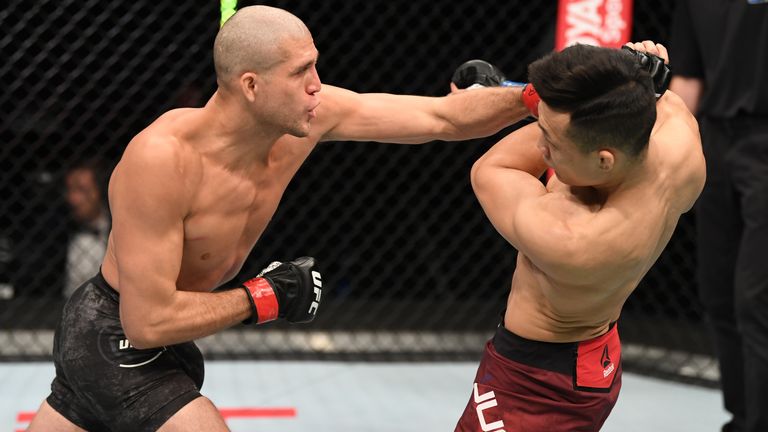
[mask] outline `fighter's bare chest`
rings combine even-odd
[[[212,181],[202,187],[196,197],[190,212],[184,220],[184,240],[183,265],[214,272],[228,274],[237,271],[264,231],[276,210],[288,182],[279,176],[271,178],[264,176],[260,179],[237,179],[230,176],[220,176],[217,181]]]

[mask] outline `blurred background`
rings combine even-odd
[[[177,107],[201,107],[216,88],[211,51],[220,18],[219,2],[148,0],[109,2],[90,0],[39,0],[35,2],[12,1],[0,11],[0,83],[0,361],[50,360],[53,330],[70,289],[97,272],[109,226],[109,215],[104,199],[108,175],[130,139],[162,113]],[[235,328],[199,342],[207,359],[390,361],[476,361],[499,319],[514,269],[516,251],[494,231],[474,197],[468,180],[471,163],[513,127],[486,139],[454,143],[436,142],[421,146],[339,142],[320,144],[293,180],[274,218],[237,278],[246,279],[271,261],[312,254],[321,262],[328,294],[314,324],[300,327],[275,322],[261,327]],[[482,58],[499,66],[511,80],[526,81],[526,65],[555,47],[556,1],[428,1],[296,0],[259,2],[289,10],[306,22],[321,53],[318,68],[322,82],[361,92],[386,92],[436,96],[447,94],[452,71],[467,59]],[[684,215],[667,249],[627,303],[620,321],[626,370],[714,387],[718,377],[696,293],[695,271],[694,213]],[[674,1],[639,0],[633,5],[631,39],[668,43]],[[240,1],[239,8],[256,2]]]

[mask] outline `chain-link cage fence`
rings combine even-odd
[[[81,221],[100,212],[92,197],[104,197],[105,178],[131,137],[165,111],[182,106],[202,106],[215,89],[211,50],[219,22],[219,3],[211,1],[138,0],[127,2],[72,0],[11,1],[0,13],[2,60],[0,179],[0,343],[3,359],[48,358],[53,331],[74,273],[91,273],[101,259],[104,224],[83,230]],[[324,264],[324,284],[330,288],[321,313],[311,326],[290,326],[279,322],[259,327],[236,328],[200,341],[207,358],[477,359],[500,317],[514,268],[516,253],[492,228],[472,194],[468,173],[473,162],[508,130],[492,138],[456,143],[437,142],[419,146],[366,143],[323,143],[314,151],[291,183],[274,218],[238,276],[241,281],[272,260],[313,254]],[[453,69],[467,59],[484,58],[500,66],[511,80],[524,81],[527,64],[553,48],[557,5],[551,1],[387,1],[327,0],[323,2],[287,1],[263,2],[289,10],[307,22],[321,54],[318,67],[322,81],[357,91],[444,95]],[[693,215],[685,215],[666,251],[627,303],[620,324],[627,368],[712,382],[717,380],[694,283]],[[667,42],[673,2],[635,1],[633,38]],[[105,168],[91,170],[99,159]]]

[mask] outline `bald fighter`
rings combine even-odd
[[[492,225],[519,252],[503,319],[494,336],[486,345],[468,404],[455,430],[459,431],[598,431],[617,401],[621,383],[621,349],[616,322],[625,301],[667,245],[681,214],[689,210],[702,190],[706,172],[696,121],[678,96],[664,91],[669,78],[666,48],[649,42],[629,44],[635,50],[619,50],[579,45],[549,55],[531,64],[523,101],[539,119],[502,139],[474,164],[470,177],[476,195]],[[545,186],[538,180],[549,166],[555,173]]]
[[[489,89],[437,98],[358,93],[330,86],[322,86],[315,66],[319,55],[309,31],[300,19],[283,10],[261,6],[242,8],[221,27],[213,47],[218,89],[202,109],[177,109],[163,114],[130,142],[111,177],[108,196],[114,222],[100,273],[79,288],[66,305],[55,336],[53,353],[56,373],[51,392],[29,428],[33,431],[109,430],[114,431],[224,431],[228,429],[213,404],[199,393],[203,380],[203,358],[192,341],[243,322],[258,324],[281,318],[291,322],[311,322],[324,296],[321,275],[313,258],[305,257],[286,263],[276,263],[239,288],[210,292],[235,276],[271,218],[288,183],[318,142],[333,140],[380,141],[398,143],[421,143],[431,140],[458,140],[489,135],[526,116],[525,109],[512,102],[520,98],[520,89]]]

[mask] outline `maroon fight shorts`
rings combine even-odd
[[[621,385],[621,348],[617,328],[613,323],[607,333],[586,341],[571,343],[553,343],[528,340],[514,334],[500,325],[492,339],[488,342],[476,375],[470,400],[456,427],[456,432],[587,431],[598,431],[616,403]]]

